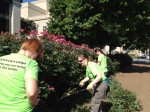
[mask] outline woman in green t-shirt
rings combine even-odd
[[[81,63],[81,66],[86,67],[86,77],[82,80],[81,81],[79,84],[81,86],[82,86],[88,81],[90,81],[89,85],[87,86],[87,90],[91,91],[92,89],[93,91],[93,96],[91,100],[91,107],[90,112],[99,112],[101,109],[101,103],[102,99],[106,97],[108,86],[109,88],[109,81],[107,77],[102,73],[100,71],[97,64],[89,60],[89,57],[85,54],[83,54],[78,56],[78,61],[80,65]]]
[[[12,53],[8,55],[2,56],[0,58],[0,112],[32,112],[33,107],[37,105],[39,101],[38,96],[38,83],[37,85],[38,77],[38,70],[39,72],[38,64],[36,61],[37,57],[42,58],[43,56],[43,52],[42,47],[40,43],[37,39],[27,39],[22,45],[18,53]]]
[[[100,48],[94,48],[94,51],[97,56],[98,56],[97,63],[99,66],[100,71],[104,73],[106,77],[107,75],[108,77],[108,72],[107,61],[107,57]]]

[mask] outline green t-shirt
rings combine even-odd
[[[98,56],[98,62],[100,62],[99,70],[103,72],[107,72],[108,71],[107,66],[107,57],[105,55],[101,54]]]
[[[104,74],[100,71],[99,72],[98,65],[96,63],[89,61],[87,66],[86,69],[86,77],[87,75],[90,79],[90,81],[93,81],[98,73],[100,73],[102,75],[102,79],[105,80],[106,78]]]
[[[26,92],[25,84],[25,80],[30,78],[33,79],[38,80],[38,63],[34,60],[25,56],[18,54],[12,53],[12,54],[0,57],[0,112],[31,112],[33,108],[33,107],[30,103],[27,97]]]

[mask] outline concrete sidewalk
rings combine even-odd
[[[142,105],[143,110],[140,112],[150,112],[150,64],[133,64],[131,67],[127,68],[121,72],[117,73],[115,77],[116,77],[116,78],[121,84],[124,89],[127,89],[132,92],[136,94],[137,98],[138,99],[139,99]]]

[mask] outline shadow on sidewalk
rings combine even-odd
[[[120,71],[120,72],[125,73],[139,73],[150,72],[150,64],[132,64],[132,65],[127,67]]]

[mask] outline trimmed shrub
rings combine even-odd
[[[109,56],[113,62],[118,63],[120,64],[117,64],[116,69],[116,71],[120,70],[132,64],[133,58],[132,60],[132,56],[131,58],[128,54],[119,53]]]
[[[111,90],[108,95],[108,97],[110,101],[112,104],[112,106],[110,110],[108,111],[111,112],[137,112],[141,110],[141,106],[139,102],[136,98],[135,94],[134,94],[127,90],[123,89],[122,90],[121,84],[117,81],[115,79],[111,78],[110,90]]]
[[[28,37],[24,36],[19,37],[16,35],[10,35],[9,33],[5,33],[2,35],[0,35],[0,56],[8,54],[12,52],[17,52],[19,49],[21,44],[25,39],[30,38],[39,38],[39,39],[42,43],[45,52],[44,59],[42,60],[37,60],[39,63],[40,70],[39,77],[39,96],[41,100],[39,104],[34,110],[34,112],[44,112],[44,111],[48,112],[50,111],[57,112],[61,111],[62,112],[88,112],[89,107],[86,107],[86,105],[89,101],[91,97],[91,96],[88,91],[85,91],[62,98],[62,96],[73,90],[75,92],[84,88],[81,88],[77,85],[80,81],[85,75],[85,69],[82,69],[79,65],[77,61],[77,58],[78,54],[82,53],[86,53],[90,55],[91,57],[95,57],[92,49],[88,48],[88,46],[87,45],[83,45],[79,46],[65,40],[65,38],[61,35],[58,36],[54,35],[48,35],[48,33],[43,31],[43,35],[38,37],[34,35],[34,31],[32,36]],[[136,100],[132,95],[128,95],[128,92],[122,90],[118,85],[116,89],[113,85],[117,85],[113,83],[112,82],[111,87],[112,85],[110,95],[109,97],[113,105],[112,110],[113,108],[113,112],[128,112],[131,110],[135,111],[139,107],[138,102],[136,105],[135,100]],[[109,70],[113,72],[116,68],[117,63],[115,63],[109,59],[108,60],[109,66]],[[119,92],[115,91],[117,90],[121,92]],[[120,111],[122,108],[124,110]],[[132,106],[128,105],[131,104]],[[118,108],[117,106],[119,106],[119,109]],[[115,92],[112,91],[114,90]],[[120,96],[123,95],[125,96]]]
[[[114,75],[115,73],[119,68],[118,69],[119,63],[118,61],[112,61],[110,57],[108,55],[107,58],[107,64],[109,73],[107,74]]]

